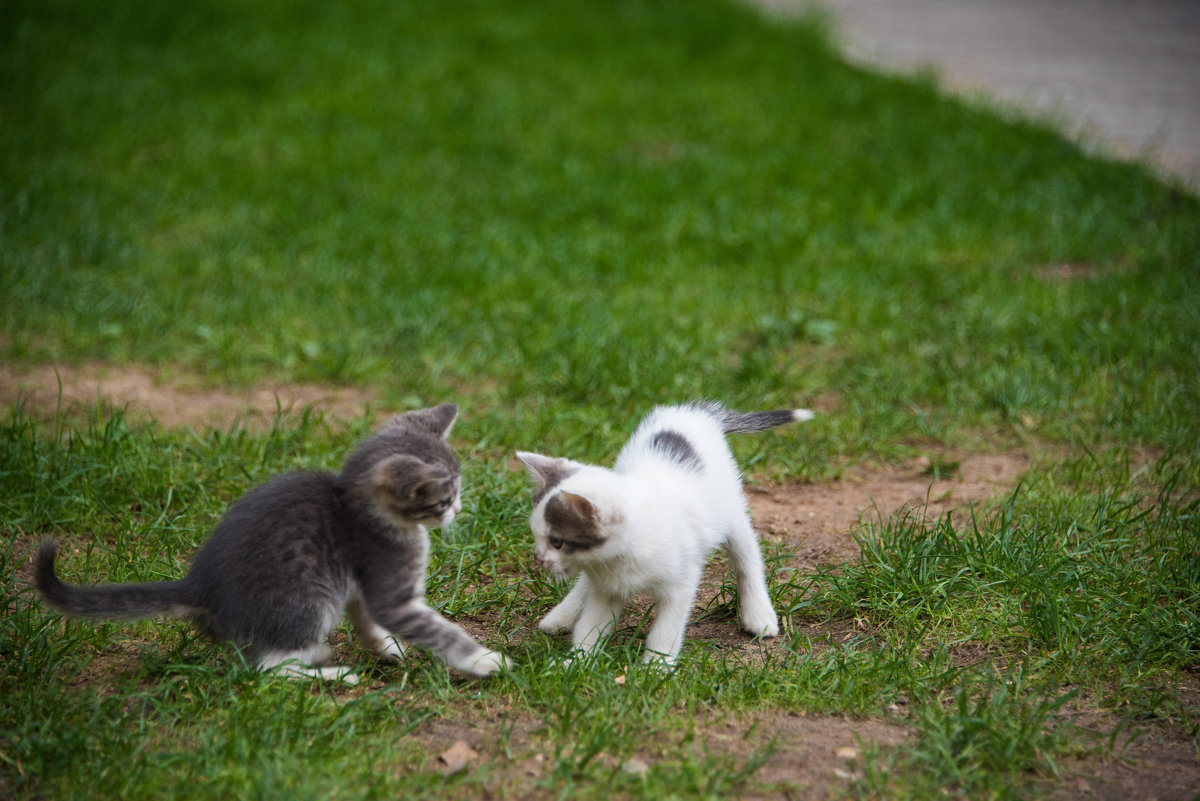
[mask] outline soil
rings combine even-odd
[[[1014,488],[1016,480],[1034,464],[1031,454],[1023,449],[997,454],[939,454],[935,464],[948,466],[935,471],[932,459],[924,455],[901,467],[857,467],[848,471],[837,481],[820,484],[795,483],[770,486],[749,485],[748,494],[755,525],[766,542],[781,538],[797,551],[798,566],[802,569],[845,562],[859,555],[858,545],[848,533],[859,523],[879,525],[898,514],[921,514],[934,519],[948,512],[966,513],[974,505],[1001,498]]]
[[[756,783],[766,787],[761,794],[738,794],[741,799],[791,798],[816,799],[839,797],[852,782],[863,775],[862,746],[867,743],[882,749],[901,744],[910,736],[903,725],[885,720],[799,714],[795,712],[772,711],[734,716],[703,712],[694,717],[692,730],[677,736],[682,742],[663,740],[643,743],[632,756],[619,757],[602,752],[593,759],[607,769],[634,773],[647,771],[663,760],[669,762],[682,746],[738,769],[756,755],[770,754],[753,775]],[[433,718],[422,723],[410,736],[420,742],[427,768],[437,769],[437,756],[453,751],[457,744],[464,744],[486,761],[506,766],[488,776],[494,796],[505,795],[533,799],[559,798],[560,793],[535,786],[549,778],[553,770],[552,735],[541,721],[531,716],[513,716],[506,710],[474,710],[470,719]]]
[[[1074,724],[1092,736],[1094,754],[1064,759],[1060,764],[1062,779],[1056,783],[1046,782],[1045,797],[1054,801],[1077,799],[1104,801],[1194,799],[1200,796],[1200,768],[1195,745],[1180,732],[1163,727],[1136,727],[1130,731],[1122,731],[1113,750],[1107,748],[1109,737],[1120,726],[1116,716],[1085,702],[1069,715]]]
[[[8,408],[18,403],[29,413],[37,416],[52,413],[60,403],[68,411],[91,406],[101,401],[126,410],[134,419],[151,418],[166,427],[194,426],[227,427],[237,421],[253,429],[269,427],[277,412],[309,407],[321,410],[334,419],[359,418],[375,399],[372,393],[360,389],[302,384],[263,384],[238,393],[206,387],[197,376],[180,376],[170,381],[145,369],[107,366],[96,362],[80,365],[44,365],[21,371],[0,363],[0,404]]]
[[[971,507],[986,511],[1004,498],[1034,462],[1034,454],[1023,449],[1000,453],[938,452],[901,466],[851,468],[837,481],[747,486],[752,514],[767,549],[780,544],[796,555],[786,566],[805,571],[842,564],[860,555],[853,531],[861,525],[878,524],[898,514],[968,514]],[[91,366],[47,366],[21,371],[0,364],[0,404],[21,403],[28,414],[47,416],[60,404],[83,409],[101,400],[169,426],[226,426],[238,420],[251,427],[269,424],[277,410],[313,406],[336,419],[359,418],[375,398],[363,390],[305,385],[266,385],[234,393],[202,388],[197,382],[168,381],[144,369]],[[860,749],[873,746],[885,751],[910,737],[902,717],[858,719],[768,711],[738,716],[704,715],[695,718],[697,746],[741,764],[773,743],[769,756],[753,776],[771,790],[770,797],[823,798],[841,795],[863,770]],[[1200,763],[1193,743],[1179,731],[1158,726],[1123,730],[1116,749],[1098,748],[1060,764],[1061,775],[1046,778],[1043,795],[1056,799],[1191,799],[1200,791]],[[459,719],[430,719],[400,741],[426,755],[427,768],[438,769],[438,757],[447,753],[466,754],[462,770],[473,770],[474,752],[489,763],[491,789],[534,798],[551,796],[535,786],[551,772],[544,728],[540,720],[512,716],[511,710],[493,709]],[[732,621],[702,614],[715,599],[727,571],[719,559],[709,570],[697,602],[698,619],[689,627],[688,638],[735,650],[750,660],[772,645],[751,643]],[[1076,723],[1104,742],[1119,722],[1093,704],[1078,710]],[[136,668],[136,645],[126,644],[98,657],[93,665],[119,674]],[[811,638],[836,642],[859,633],[855,620],[812,626]],[[651,742],[644,754],[623,763],[602,753],[598,758],[630,773],[648,769],[658,757]],[[34,540],[23,536],[17,542],[21,578],[29,580]],[[964,663],[987,656],[963,653]],[[462,621],[471,629],[481,621]],[[1200,682],[1194,694],[1200,706]]]

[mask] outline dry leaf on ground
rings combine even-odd
[[[448,776],[456,774],[465,769],[468,763],[479,755],[464,740],[458,740],[448,749],[438,756],[438,762],[442,764],[441,774]]]

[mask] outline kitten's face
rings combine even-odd
[[[559,578],[575,575],[590,562],[603,558],[604,547],[609,539],[604,522],[611,516],[604,514],[602,503],[596,496],[588,497],[573,483],[562,485],[565,480],[585,470],[588,466],[567,459],[546,457],[526,452],[518,452],[517,456],[525,463],[537,484],[533,500],[531,527],[534,537],[536,558],[547,570]]]
[[[534,510],[531,525],[535,541],[535,555],[542,566],[558,578],[573,576],[589,563],[602,558],[604,547],[608,540],[600,509],[589,499],[575,492],[557,491],[549,495],[545,503]]]
[[[425,505],[413,511],[415,522],[430,527],[445,527],[450,525],[462,509],[461,494],[461,479],[455,479],[451,485],[436,495],[428,497]]]

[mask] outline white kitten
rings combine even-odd
[[[538,483],[531,518],[537,559],[557,577],[580,576],[572,591],[540,623],[541,630],[550,634],[572,628],[575,648],[589,651],[613,629],[631,595],[645,591],[654,597],[658,611],[647,637],[645,661],[662,660],[673,664],[681,648],[691,609],[708,556],[715,547],[724,546],[736,578],[742,627],[756,637],[774,637],[779,633],[778,620],[767,591],[762,556],[749,517],[738,469],[723,434],[759,431],[789,422],[811,420],[813,412],[803,409],[745,413],[728,410],[715,403],[696,403],[658,408],[648,415],[622,450],[613,469],[525,452],[517,453]]]

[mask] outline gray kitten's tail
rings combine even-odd
[[[787,423],[809,421],[815,416],[811,410],[805,409],[777,410],[745,413],[727,409],[718,403],[701,405],[703,409],[710,413],[721,425],[724,433],[750,433],[764,430]]]
[[[119,584],[84,587],[66,584],[59,579],[54,570],[56,547],[52,541],[46,541],[41,545],[37,558],[35,575],[37,585],[47,602],[58,610],[73,615],[104,619],[137,619],[165,614],[182,615],[195,611],[198,605],[191,586],[186,578],[182,580],[133,584]]]

